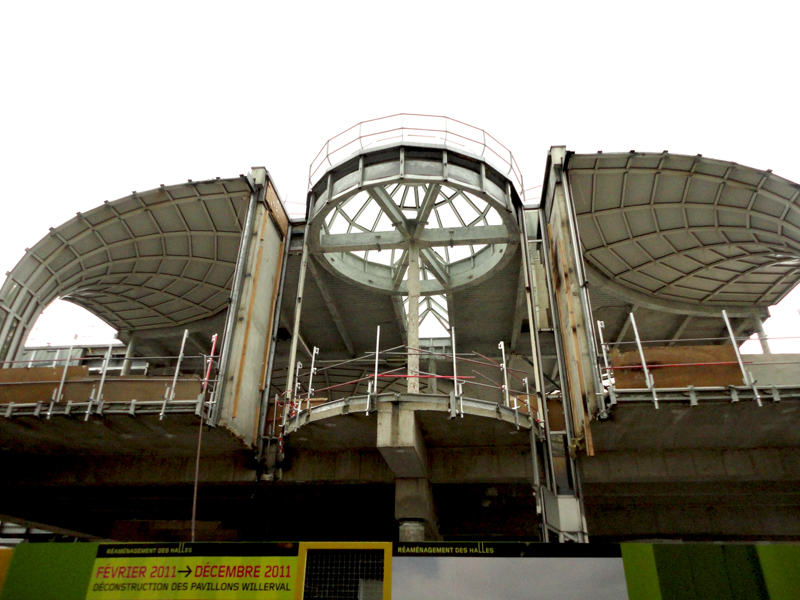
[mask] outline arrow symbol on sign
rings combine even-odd
[[[179,570],[176,572],[181,573],[185,573],[184,577],[188,577],[192,572],[190,568],[190,567],[187,566],[185,570]]]

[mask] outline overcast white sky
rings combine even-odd
[[[398,112],[444,114],[486,129],[514,152],[529,187],[541,183],[547,148],[562,144],[575,151],[671,151],[731,160],[800,181],[795,141],[798,131],[796,75],[798,6],[793,3],[681,2],[402,2],[160,2],[5,2],[0,5],[0,201],[4,210],[0,240],[0,274],[11,269],[23,253],[54,226],[107,200],[189,179],[235,176],[258,164],[269,168],[289,209],[302,213],[309,164],[325,140],[359,121]],[[800,326],[796,306],[789,311]]]

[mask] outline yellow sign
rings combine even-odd
[[[296,589],[298,544],[201,544],[133,544],[101,545],[94,565],[86,598],[90,600],[196,600],[237,599],[294,600]]]

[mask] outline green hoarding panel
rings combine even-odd
[[[652,544],[638,543],[621,544],[621,549],[627,585],[629,600],[662,600],[653,548]]]
[[[744,545],[685,544],[655,546],[654,550],[663,600],[769,600],[758,557],[753,547]]]
[[[770,600],[796,600],[800,595],[800,546],[780,545],[760,545],[755,548],[761,564],[766,587],[769,593]]]
[[[98,548],[97,543],[61,544],[28,544],[21,544],[15,549],[6,583],[2,591],[1,600],[85,600],[90,576]]]

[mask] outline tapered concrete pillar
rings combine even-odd
[[[381,403],[378,407],[377,430],[377,448],[397,478],[425,478],[429,474],[427,452],[422,433],[414,411],[395,403]]]
[[[121,371],[119,376],[129,376],[131,371],[133,361],[132,361],[136,348],[136,336],[130,335],[126,348],[126,352],[125,357]]]
[[[757,335],[763,352],[765,354],[771,354],[771,352],[766,334],[763,326],[763,322],[759,316],[753,317],[753,322],[755,326]]]
[[[419,344],[419,306],[420,284],[419,249],[415,243],[411,243],[409,248],[408,285],[408,294],[409,300],[407,333],[409,350],[408,351],[408,393],[420,394],[419,373],[419,356],[418,352]]]

